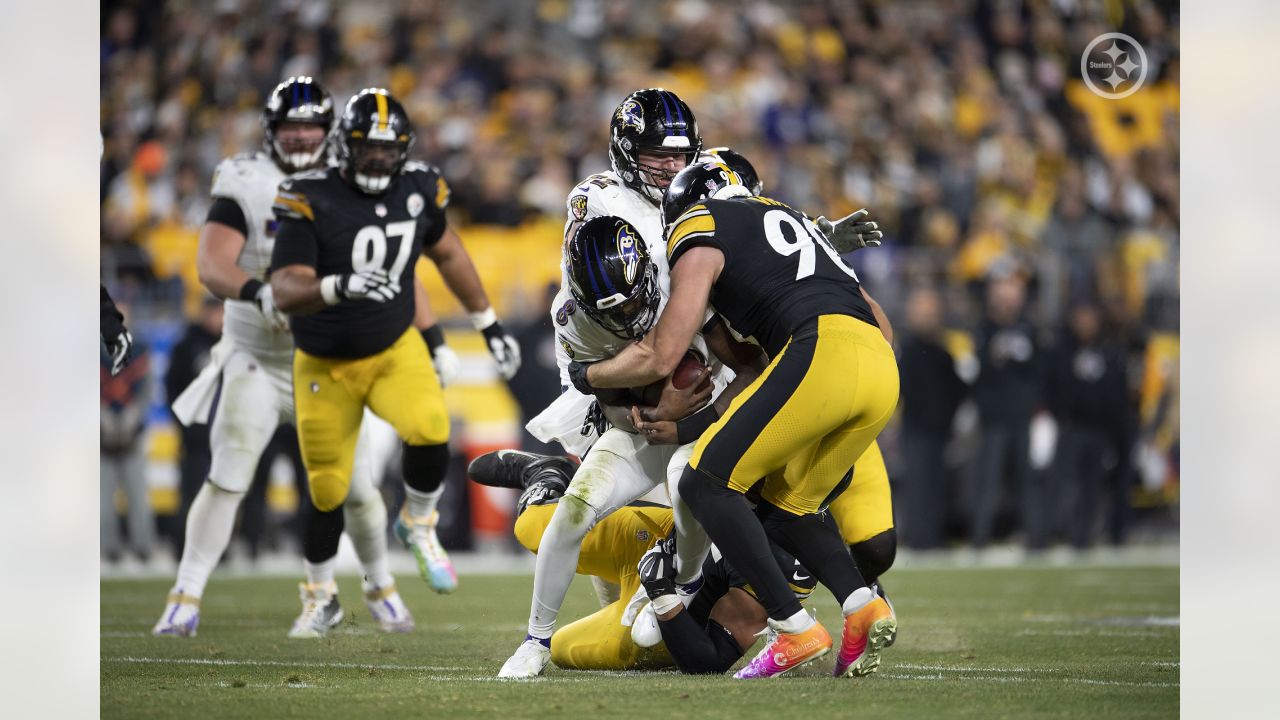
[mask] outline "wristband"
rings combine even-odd
[[[656,615],[663,615],[683,604],[677,595],[669,594],[665,594],[650,600]]]
[[[475,330],[482,331],[497,322],[497,318],[495,310],[491,306],[482,311],[469,313],[470,319]]]
[[[243,284],[238,293],[238,299],[244,301],[251,301],[255,299],[260,289],[264,286],[264,282],[254,278],[250,278]]]
[[[684,445],[696,441],[720,416],[713,403],[691,415],[676,422],[677,444]]]
[[[335,275],[330,275],[323,278],[320,283],[320,292],[324,302],[330,306],[338,304],[341,300],[337,288],[341,276]]]
[[[420,331],[427,346],[432,353],[439,347],[445,345],[445,339],[442,330],[438,323]]]

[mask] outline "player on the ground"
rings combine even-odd
[[[838,598],[846,618],[836,675],[857,674],[878,663],[879,652],[895,624],[887,604],[867,586],[837,532],[821,522],[817,511],[829,502],[848,470],[848,458],[860,456],[887,422],[897,402],[897,364],[854,273],[838,256],[823,233],[806,216],[772,199],[752,195],[723,163],[702,163],[686,169],[670,185],[664,199],[668,254],[672,267],[672,299],[652,332],[608,361],[570,367],[579,390],[644,385],[672,372],[694,334],[703,327],[709,303],[736,337],[753,339],[769,358],[768,368],[701,437],[679,483],[680,494],[714,542],[754,589],[769,612],[770,642],[735,678],[777,676],[828,653],[833,643],[826,630],[798,606],[782,572],[766,559],[770,536],[799,559]],[[743,494],[762,478],[761,504],[753,514]],[[728,185],[739,185],[739,193],[721,193]]]
[[[281,184],[273,207],[281,225],[272,257],[271,284],[278,307],[289,315],[296,346],[293,358],[293,390],[299,439],[311,495],[304,528],[305,552],[310,562],[333,557],[343,526],[342,508],[350,489],[356,442],[365,407],[392,425],[403,442],[402,466],[407,500],[396,521],[396,534],[415,555],[422,575],[437,591],[450,592],[457,584],[456,574],[436,535],[437,507],[448,465],[449,416],[427,345],[412,325],[415,313],[414,260],[422,252],[435,263],[448,287],[470,314],[474,327],[483,334],[505,380],[519,368],[519,347],[498,321],[474,266],[458,236],[447,226],[448,185],[435,167],[407,160],[416,135],[402,105],[382,89],[365,89],[347,101],[334,135],[338,165],[291,177]],[[330,586],[333,566],[308,565],[308,580],[311,585]],[[330,598],[319,597],[308,609],[317,625],[329,615]]]
[[[744,581],[716,552],[703,562],[703,582],[686,611],[683,603],[676,601],[677,611],[661,625],[661,641],[649,648],[633,642],[630,630],[620,622],[628,610],[628,598],[644,583],[657,598],[674,592],[674,553],[669,536],[674,526],[671,508],[641,503],[619,508],[590,529],[582,541],[576,572],[604,579],[621,587],[622,598],[606,604],[598,611],[556,630],[552,639],[552,660],[559,668],[575,670],[622,670],[657,669],[674,665],[685,673],[723,673],[743,656],[766,625],[766,612]],[[483,485],[521,489],[514,532],[518,540],[527,549],[536,554],[577,467],[565,458],[502,449],[476,458],[468,467],[468,477]],[[791,588],[803,602],[817,583],[788,553],[773,545],[777,564],[791,577]]]
[[[309,77],[293,77],[283,82],[272,91],[263,110],[264,150],[232,156],[218,165],[211,192],[213,201],[200,238],[197,260],[201,280],[214,295],[227,299],[223,340],[215,347],[210,364],[174,403],[175,414],[185,423],[211,421],[212,465],[188,513],[185,544],[174,587],[152,634],[185,637],[195,636],[200,617],[199,604],[207,581],[228,546],[240,504],[250,486],[262,453],[280,423],[294,423],[291,375],[293,341],[285,319],[275,307],[271,286],[264,282],[275,240],[276,222],[271,210],[277,187],[287,174],[325,165],[328,134],[334,117],[332,100],[322,86]],[[384,631],[406,631],[413,628],[413,618],[397,593],[386,560],[386,509],[374,482],[374,471],[361,451],[353,484],[347,527],[364,573],[366,598],[370,612]]]

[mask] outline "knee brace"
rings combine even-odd
[[[884,573],[890,569],[895,559],[897,546],[896,529],[892,528],[878,534],[867,540],[849,546],[850,551],[864,577],[868,583],[873,583]]]
[[[403,447],[402,460],[402,470],[405,483],[418,492],[429,493],[439,488],[447,474],[449,461],[449,448],[447,443],[424,445],[411,445],[406,443]]]

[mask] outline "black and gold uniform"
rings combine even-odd
[[[771,360],[764,373],[732,402],[726,413],[700,437],[689,466],[743,493],[763,477],[762,498],[794,515],[815,514],[849,469],[850,459],[860,457],[888,421],[898,400],[898,376],[894,353],[881,334],[853,270],[844,264],[818,229],[804,215],[773,199],[749,197],[706,201],[691,206],[671,224],[667,240],[669,261],[673,268],[692,247],[711,246],[723,253],[724,265],[711,290],[710,301],[735,335],[761,344]]]
[[[415,262],[422,251],[440,240],[446,228],[444,213],[449,194],[448,187],[435,167],[409,161],[381,194],[366,194],[342,179],[337,168],[293,176],[282,183],[273,208],[280,223],[272,258],[272,269],[295,265],[314,266],[319,277],[383,269],[398,285],[395,294],[385,302],[362,299],[337,303],[310,315],[291,315],[291,325],[297,348],[294,358],[294,394],[300,443],[315,506],[323,512],[337,508],[347,496],[358,431],[365,406],[390,423],[408,446],[442,446],[449,438],[449,421],[442,392],[422,335],[413,328]]]

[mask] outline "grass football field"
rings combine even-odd
[[[412,635],[384,635],[372,625],[354,577],[338,578],[347,620],[327,638],[314,641],[287,640],[285,634],[299,607],[295,580],[214,578],[205,597],[197,639],[152,638],[148,632],[162,608],[169,581],[105,580],[101,587],[101,713],[104,718],[284,718],[546,717],[805,718],[979,718],[1176,717],[1179,710],[1179,596],[1177,568],[902,569],[885,576],[900,621],[899,641],[886,652],[880,672],[870,678],[837,680],[828,676],[835,654],[779,679],[743,683],[728,677],[688,677],[675,672],[641,673],[573,672],[550,667],[543,678],[532,682],[497,681],[495,673],[523,635],[533,578],[526,576],[464,576],[457,594],[437,597],[415,578],[400,577],[400,590],[419,623]],[[588,582],[579,577],[570,591],[562,622],[580,617],[597,607]],[[835,601],[821,590],[811,605],[835,636],[840,626]]]

